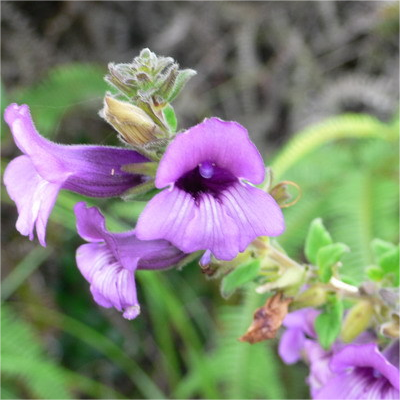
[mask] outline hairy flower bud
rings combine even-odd
[[[373,306],[370,301],[366,300],[361,300],[350,309],[346,316],[342,326],[341,337],[343,341],[347,343],[352,341],[360,334],[370,326],[371,320],[373,316]]]
[[[156,140],[161,137],[162,137],[163,133],[150,117],[140,108],[128,103],[116,99],[110,96],[106,96],[104,100],[104,107],[99,114],[118,131],[122,139],[127,143],[134,146],[140,146]]]
[[[303,292],[298,296],[297,296],[292,304],[293,309],[296,309],[308,307],[319,307],[325,304],[327,299],[327,291],[322,287],[317,285],[311,287]]]
[[[109,63],[109,73],[105,79],[111,84],[136,103],[144,103],[149,104],[156,109],[162,108],[175,99],[188,81],[196,72],[190,69],[180,70],[178,65],[173,58],[169,57],[158,56],[147,48],[142,50],[139,56],[134,58],[131,63],[123,64],[119,64]]]

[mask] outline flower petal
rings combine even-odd
[[[238,183],[228,188],[222,193],[223,203],[229,214],[235,221],[239,229],[240,238],[239,239],[239,251],[244,251],[251,242],[258,236],[277,236],[283,233],[285,229],[283,215],[281,209],[272,196],[257,188],[245,183]]]
[[[352,374],[348,375],[344,374],[340,374],[332,377],[321,389],[317,391],[313,397],[315,399],[357,399],[366,398],[362,396],[364,392],[365,388],[368,384],[368,377],[362,376],[357,376],[357,374]]]
[[[46,246],[45,239],[45,230],[49,216],[53,208],[62,183],[51,183],[43,179],[36,171],[29,156],[19,156],[8,164],[4,173],[4,183],[11,199],[16,203],[19,214],[16,225],[17,230],[23,235],[29,236],[30,240],[33,240],[33,232],[36,225],[37,235],[42,246]]]
[[[154,197],[148,204],[139,218],[136,230],[138,238],[145,240],[162,238],[168,240],[183,251],[188,253],[200,250],[210,250],[219,260],[231,260],[240,252],[245,250],[256,237],[264,235],[273,236],[283,233],[284,223],[281,210],[273,198],[268,194],[259,189],[246,184],[237,183],[221,193],[220,198],[214,198],[211,194],[203,193],[196,201],[191,195],[176,187],[171,190],[165,190]]]
[[[286,364],[293,364],[300,360],[301,356],[301,352],[303,348],[305,340],[304,334],[301,329],[293,328],[285,331],[282,336],[280,340],[278,349],[279,355]]]
[[[74,208],[77,220],[77,230],[80,236],[90,242],[105,242],[110,251],[121,266],[128,270],[133,271],[137,268],[140,269],[161,269],[168,268],[179,262],[185,256],[182,252],[165,240],[155,240],[143,241],[138,239],[134,230],[121,233],[113,233],[108,231],[105,226],[105,221],[104,217],[96,207],[86,207],[85,203],[79,201]]]
[[[77,251],[76,258],[78,267],[84,277],[91,284],[90,288],[95,301],[100,305],[107,308],[114,307],[120,311],[124,311],[124,317],[128,319],[134,319],[139,313],[140,308],[137,300],[136,289],[133,272],[123,268],[116,261],[112,253],[106,244],[101,243],[89,243],[79,247]]]
[[[354,345],[349,345],[345,347],[333,356],[329,367],[335,372],[342,372],[351,367],[369,367],[373,368],[385,377],[398,391],[400,386],[399,377],[399,370],[385,358],[383,354],[379,350],[375,343],[368,343],[370,344]]]
[[[203,194],[196,203],[192,196],[184,191],[176,187],[172,190],[165,190],[154,197],[148,204],[139,218],[136,229],[137,238],[145,240],[162,238],[168,240],[184,252],[189,253],[199,250],[210,250],[218,258],[222,260],[229,260],[235,257],[239,251],[238,244],[239,232],[234,220],[227,214],[222,204],[209,194]]]
[[[98,197],[110,197],[120,195],[128,189],[143,182],[143,176],[127,173],[121,169],[122,165],[149,161],[144,157],[132,150],[114,147],[102,146],[77,145],[71,146],[56,144],[42,137],[37,131],[33,123],[28,106],[24,105],[10,104],[5,111],[5,119],[11,129],[15,142],[22,152],[29,156],[39,175],[47,181],[55,183],[63,182],[63,188],[74,191],[87,196]]]
[[[315,318],[320,314],[320,311],[312,308],[304,308],[299,310],[291,312],[292,313],[287,314],[283,322],[283,325],[288,328],[296,328],[301,329],[304,333],[310,337],[315,338],[316,336],[314,325]]]
[[[215,118],[211,118],[176,136],[167,149],[159,165],[155,181],[158,188],[162,188],[177,181],[181,176],[197,167],[200,163],[209,162],[215,163],[220,168],[228,170],[236,177],[246,179],[255,184],[263,183],[265,173],[265,167],[261,156],[254,144],[250,141],[247,130],[237,122],[228,122]]]

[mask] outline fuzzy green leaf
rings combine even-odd
[[[332,239],[329,233],[324,226],[321,218],[317,218],[312,221],[306,238],[305,249],[305,254],[308,260],[313,264],[317,264],[317,256],[319,249],[325,246],[332,244]]]
[[[399,248],[398,246],[384,254],[379,260],[379,264],[385,273],[386,272],[393,272],[398,270],[399,268]]]
[[[369,279],[373,281],[378,281],[382,280],[384,274],[381,268],[376,266],[370,266],[372,267],[368,267],[366,271],[366,274]]]
[[[371,244],[372,245],[372,249],[377,260],[379,260],[383,255],[392,250],[396,247],[395,245],[389,242],[379,239],[374,239]]]
[[[322,282],[327,283],[330,279],[332,275],[332,268],[342,257],[345,253],[349,251],[348,246],[342,243],[335,243],[333,244],[327,245],[319,249],[317,255],[317,265],[319,269],[318,273]]]
[[[248,263],[243,264],[236,268],[222,279],[221,288],[221,292],[224,297],[228,297],[237,289],[241,286],[251,281],[257,277],[259,272],[260,266],[260,260],[253,260]]]
[[[327,351],[335,341],[339,334],[341,330],[341,325],[343,313],[343,305],[342,301],[335,296],[332,296],[329,300],[325,306],[323,312],[316,318],[315,323],[315,329],[318,336],[318,340],[322,347]]]
[[[168,104],[163,110],[163,114],[166,121],[171,132],[176,132],[177,126],[177,119],[174,110],[172,106]]]

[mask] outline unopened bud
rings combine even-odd
[[[106,96],[104,100],[104,108],[99,114],[118,131],[122,139],[127,143],[136,146],[140,146],[156,140],[163,135],[162,131],[160,129],[155,123],[143,110],[136,106],[116,99],[110,96]]]
[[[289,268],[281,275],[275,280],[271,282],[265,284],[256,288],[256,292],[261,294],[276,289],[282,289],[286,292],[289,288],[289,292],[293,287],[297,287],[302,284],[304,280],[305,272],[301,267],[293,266]]]
[[[370,301],[366,300],[361,300],[350,309],[346,316],[342,326],[341,337],[344,343],[352,342],[355,338],[369,327],[373,316],[373,306]]]
[[[325,304],[327,299],[327,290],[320,286],[313,286],[303,292],[298,296],[295,299],[292,304],[293,309],[297,309],[307,307],[319,307]]]

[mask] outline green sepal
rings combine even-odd
[[[343,303],[336,295],[330,297],[327,303],[325,304],[323,312],[317,317],[314,324],[316,332],[318,336],[318,340],[321,345],[325,350],[329,350],[332,345],[341,332],[341,328],[343,313]]]
[[[136,186],[128,190],[121,195],[122,199],[126,201],[136,200],[139,201],[146,201],[151,199],[156,194],[160,192],[160,190],[155,188],[154,183],[154,179],[150,179],[150,180],[146,182]]]
[[[319,249],[323,247],[333,243],[332,239],[329,233],[324,226],[321,218],[317,218],[312,221],[306,238],[305,247],[305,254],[309,262],[316,264],[317,262],[317,256]]]
[[[175,133],[177,129],[177,119],[173,108],[169,103],[167,106],[163,108],[163,111],[162,111],[166,122],[171,132]]]
[[[157,171],[158,165],[158,163],[154,162],[144,162],[142,163],[135,163],[122,165],[121,169],[126,172],[134,174],[145,175],[152,177],[155,177]]]
[[[169,102],[171,102],[177,97],[184,86],[189,80],[191,78],[195,75],[197,74],[197,72],[191,69],[184,69],[186,70],[181,70],[177,75],[175,82],[172,89],[168,94],[168,97],[165,99]]]
[[[327,283],[330,279],[332,275],[332,269],[335,264],[340,261],[345,252],[349,252],[349,247],[342,243],[333,243],[325,246],[319,249],[317,253],[317,265],[319,268],[318,272],[320,279],[323,283]]]
[[[231,272],[226,275],[222,280],[221,285],[221,293],[224,298],[226,298],[233,294],[234,291],[240,287],[253,280],[259,275],[260,265],[260,260],[252,260],[249,262],[241,265],[237,267]]]

